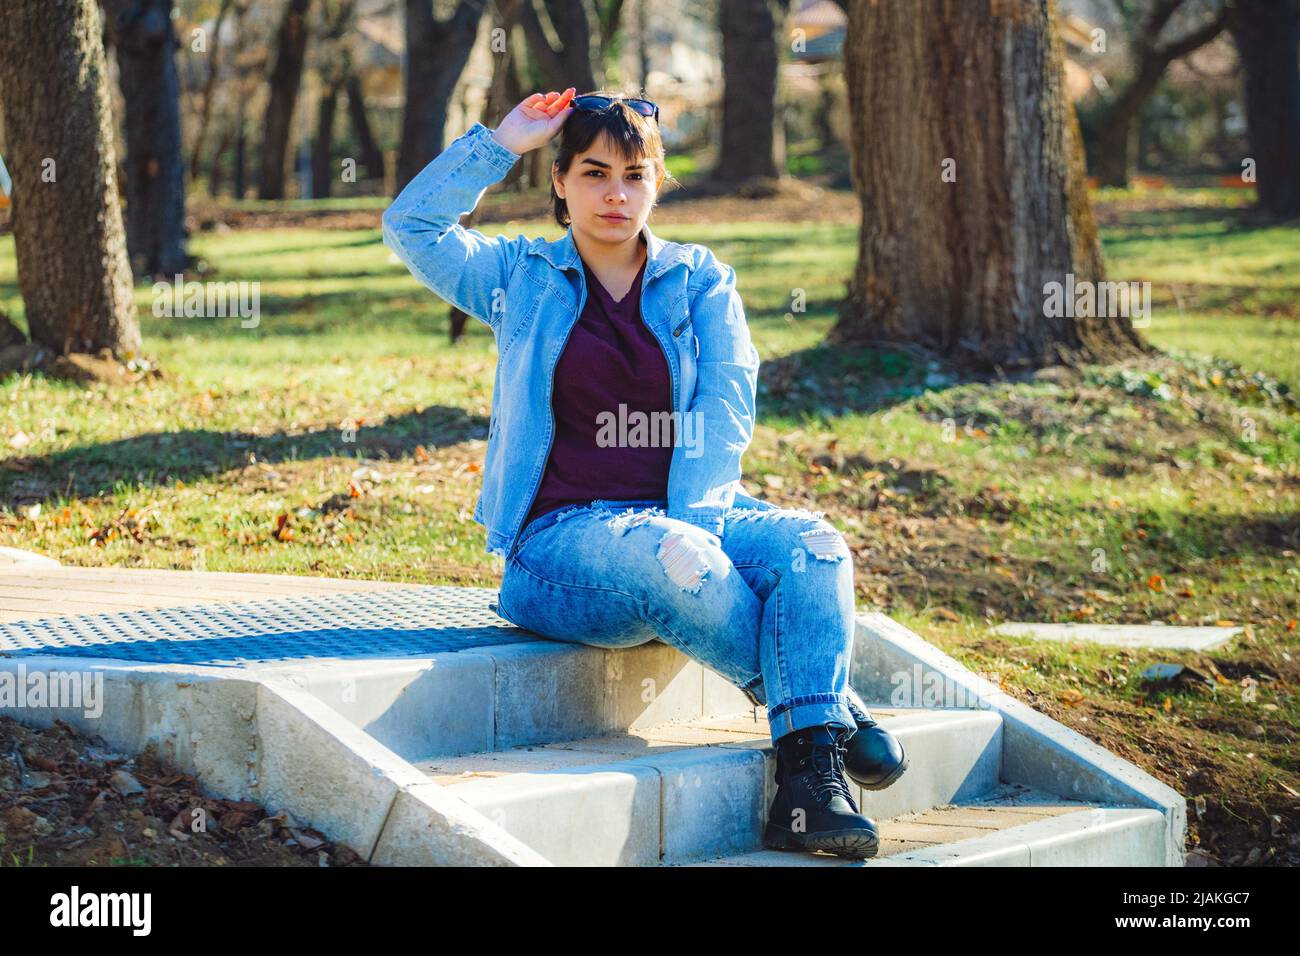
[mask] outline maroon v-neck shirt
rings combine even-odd
[[[555,369],[552,400],[555,423],[554,440],[537,495],[524,523],[566,504],[587,504],[594,500],[665,499],[675,430],[660,428],[652,413],[672,412],[671,376],[662,348],[641,317],[640,301],[645,260],[623,299],[615,301],[583,262],[588,296]],[[639,414],[646,416],[640,434],[633,429]],[[603,438],[608,445],[602,448],[597,438]]]

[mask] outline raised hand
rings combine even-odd
[[[501,122],[492,135],[499,144],[518,154],[522,154],[546,144],[560,129],[572,110],[570,104],[576,89],[571,87],[562,92],[534,93],[517,105]]]

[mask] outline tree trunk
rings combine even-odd
[[[545,89],[559,92],[573,85],[579,94],[597,90],[600,85],[593,67],[592,50],[592,35],[599,36],[600,25],[590,23],[583,0],[542,0],[560,47],[553,46],[537,12],[534,0],[523,0],[519,14],[533,62],[542,77]]]
[[[398,192],[442,150],[449,103],[469,57],[487,0],[462,0],[451,17],[441,21],[434,18],[430,0],[406,0],[405,11],[407,50],[405,69],[405,103],[396,184]]]
[[[595,10],[598,20],[599,32],[598,37],[602,68],[602,73],[605,66],[616,66],[616,63],[607,63],[606,59],[610,54],[612,49],[616,44],[622,25],[625,0],[604,0],[603,4],[595,4]]]
[[[129,257],[135,276],[171,276],[184,272],[186,261],[184,225],[185,209],[184,177],[179,108],[179,85],[175,63],[177,40],[171,22],[172,0],[105,0],[108,31],[116,51],[120,85],[125,105],[126,161],[126,229]]]
[[[517,23],[522,0],[499,0],[493,6],[491,17],[491,28],[494,33],[505,38],[502,50],[493,48],[492,76],[486,93],[482,122],[494,128],[514,107],[520,101],[512,96],[511,82],[514,71],[513,49],[508,40]]]
[[[1143,69],[1135,79],[1127,85],[1117,97],[1102,121],[1098,137],[1097,167],[1096,172],[1100,185],[1123,188],[1127,186],[1135,165],[1134,147],[1137,121],[1142,107],[1158,86],[1166,64],[1162,63],[1157,67],[1152,64]]]
[[[636,42],[636,48],[638,64],[638,72],[641,88],[646,90],[651,67],[650,60],[648,36],[649,32],[647,0],[636,0],[636,19],[637,23]]]
[[[11,0],[0,15],[0,98],[5,104],[7,161],[13,181],[13,219],[19,283],[32,340],[60,352],[95,352],[109,347],[119,359],[140,353],[141,343],[116,182],[113,130],[100,14],[94,0]]]
[[[1131,120],[1111,115],[1097,133],[1094,173],[1100,185],[1122,188],[1127,186],[1133,169],[1133,141],[1134,126]]]
[[[313,198],[328,198],[331,194],[334,173],[332,169],[335,118],[339,98],[352,71],[352,56],[344,38],[350,28],[354,26],[354,0],[337,0],[332,9],[326,4],[323,28],[317,42],[316,69],[322,90],[317,112],[317,133],[311,149],[311,190]]]
[[[711,178],[718,182],[740,185],[750,180],[779,178],[785,167],[783,126],[777,109],[779,50],[779,36],[788,8],[788,0],[731,0],[720,5],[719,27],[722,41],[723,101],[720,151]]]
[[[493,30],[501,30],[507,39],[505,50],[494,51],[493,74],[488,90],[482,122],[493,128],[523,99],[522,95],[516,97],[517,87],[514,83],[514,56],[508,40],[519,16],[520,0],[505,0],[494,5],[491,23]],[[468,324],[468,314],[452,305],[449,314],[449,339],[453,345],[462,338]],[[504,180],[492,189],[502,190],[517,182],[522,169],[523,163],[516,163]],[[466,218],[464,224],[467,228],[477,226],[483,207],[481,202]]]
[[[247,161],[246,103],[250,93],[249,69],[244,63],[244,54],[248,47],[247,32],[247,22],[250,6],[241,0],[234,8],[235,20],[235,42],[229,59],[234,68],[234,89],[235,113],[231,127],[227,130],[226,137],[234,146],[231,167],[232,188],[234,199],[241,200],[245,198],[247,178]],[[210,191],[215,197],[221,172],[216,171]],[[226,150],[225,145],[214,154],[214,162],[218,162]]]
[[[1273,218],[1288,218],[1300,215],[1300,68],[1297,61],[1298,17],[1296,0],[1239,0],[1238,16],[1232,30],[1244,69],[1244,90],[1250,158],[1255,160],[1256,182],[1259,208]]]
[[[269,79],[270,93],[265,118],[258,196],[262,199],[282,199],[285,194],[285,170],[292,120],[301,82],[308,36],[308,13],[312,0],[289,0],[278,33],[276,57]]]
[[[910,344],[986,370],[1108,360],[1147,349],[1127,318],[1102,318],[1072,296],[1062,309],[1048,308],[1048,282],[1069,290],[1105,279],[1100,243],[1086,192],[1077,122],[1065,92],[1062,53],[1051,0],[994,0],[993,5],[950,0],[898,0],[851,0],[845,54],[853,145],[852,176],[863,210],[858,263],[830,341],[843,344]]]
[[[221,0],[208,47],[208,71],[203,88],[198,123],[190,159],[190,180],[197,183],[200,175],[200,167],[210,123],[211,111],[215,88],[220,69],[220,35],[222,27],[233,0]]]
[[[493,73],[485,106],[483,122],[494,127],[520,102],[532,91],[525,92],[519,74],[519,62],[526,47],[526,39],[517,47],[512,38],[516,36],[522,0],[499,0],[494,6],[492,28],[502,30],[506,48],[494,56]],[[527,163],[521,162],[514,165],[497,187],[502,191],[519,189],[527,167]]]
[[[247,191],[248,166],[247,155],[247,134],[242,100],[237,109],[235,141],[235,150],[233,166],[233,184],[234,198],[238,200],[244,199]]]
[[[1100,120],[1096,174],[1102,186],[1126,187],[1135,165],[1134,147],[1138,120],[1143,106],[1156,90],[1169,64],[1205,46],[1221,34],[1233,16],[1232,4],[1227,4],[1212,18],[1179,38],[1161,43],[1160,38],[1166,26],[1183,5],[1186,0],[1154,0],[1136,31],[1133,41],[1134,76],[1126,85],[1116,84],[1119,91]]]
[[[332,158],[334,121],[339,91],[338,87],[329,86],[323,92],[318,105],[317,133],[312,152],[312,190],[313,198],[327,198],[331,195],[332,173],[331,162]]]
[[[224,183],[223,176],[224,171],[222,166],[225,155],[229,148],[233,139],[232,130],[227,127],[223,132],[216,146],[213,150],[208,173],[208,195],[214,198],[218,196]]]
[[[837,146],[832,125],[832,117],[837,104],[830,78],[822,75],[819,80],[819,98],[814,120],[818,141],[822,150],[828,152]]]
[[[360,79],[356,72],[350,72],[346,82],[346,91],[350,121],[361,155],[361,161],[366,171],[366,178],[382,181],[385,175],[383,154],[376,143],[368,119]]]

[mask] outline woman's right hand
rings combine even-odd
[[[532,94],[515,107],[502,121],[492,135],[499,144],[519,155],[544,145],[554,137],[573,110],[569,104],[576,91],[572,86],[562,93]]]

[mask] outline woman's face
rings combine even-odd
[[[653,206],[662,178],[654,161],[647,156],[630,160],[620,155],[607,135],[601,133],[588,150],[575,156],[568,172],[561,176],[553,163],[552,173],[556,194],[565,200],[573,229],[598,242],[615,243],[635,237],[644,225]]]

